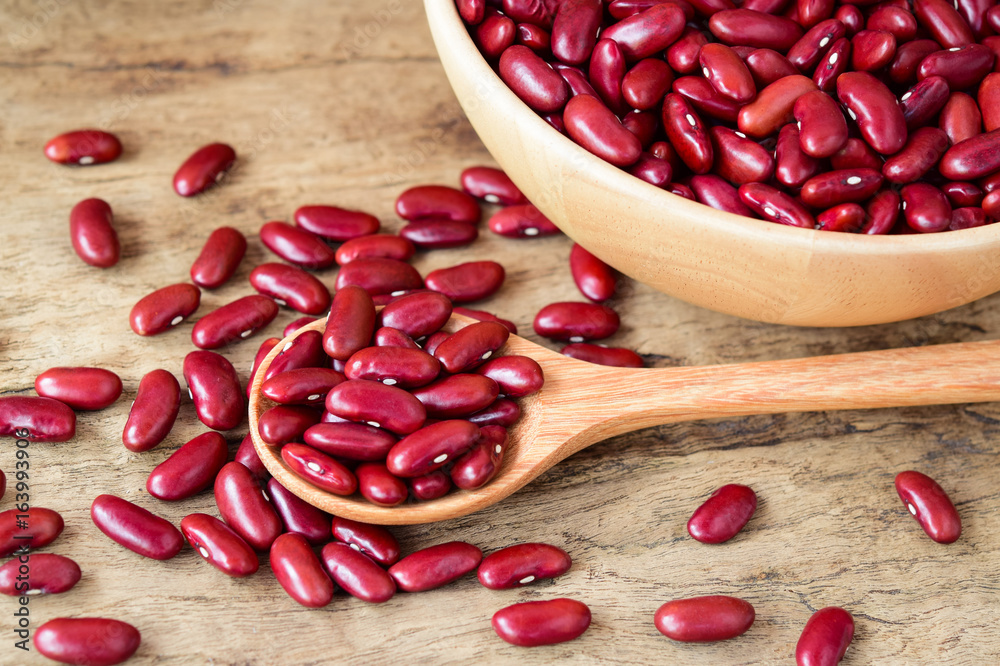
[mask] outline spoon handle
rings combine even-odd
[[[710,418],[763,414],[979,402],[1000,400],[1000,341],[984,341],[743,364],[645,370],[605,369],[580,373],[574,380],[581,384],[579,396],[549,407],[574,411],[578,432],[587,432],[571,447],[578,450],[596,441],[622,433],[667,423]]]

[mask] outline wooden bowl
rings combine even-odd
[[[527,197],[567,235],[619,271],[672,296],[706,308],[759,321],[806,326],[849,326],[884,323],[917,317],[956,307],[1000,290],[1000,224],[939,234],[891,236],[867,236],[794,228],[722,212],[672,194],[644,182],[594,156],[552,128],[510,91],[480,54],[456,11],[454,0],[425,0],[425,9],[437,51],[458,100],[486,148]]]

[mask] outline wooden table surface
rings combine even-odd
[[[301,608],[280,589],[263,557],[260,573],[246,580],[228,579],[188,548],[168,562],[145,560],[105,538],[89,520],[89,503],[101,492],[123,496],[177,523],[191,512],[217,513],[210,491],[174,504],[154,500],[143,488],[150,469],[203,430],[187,397],[167,442],[147,453],[130,453],[121,445],[121,431],[142,374],[163,367],[181,378],[182,357],[192,349],[189,321],[159,338],[140,338],[130,331],[126,316],[137,299],[156,288],[187,279],[189,266],[212,228],[231,225],[248,235],[250,248],[234,280],[204,295],[198,316],[252,291],[246,278],[256,263],[275,260],[256,235],[266,220],[287,219],[300,204],[325,203],[371,210],[390,233],[399,229],[392,202],[407,186],[423,183],[456,184],[461,168],[492,162],[456,104],[434,51],[419,3],[396,0],[279,3],[256,0],[187,0],[171,3],[16,0],[0,7],[0,101],[0,177],[5,195],[0,248],[0,395],[33,395],[34,376],[54,365],[97,365],[119,373],[126,392],[111,408],[78,417],[77,437],[63,444],[31,444],[30,502],[62,512],[66,531],[46,551],[70,555],[84,569],[82,581],[67,594],[31,599],[31,630],[58,616],[109,616],[132,622],[144,635],[135,664],[481,663],[485,662],[695,664],[790,663],[801,628],[814,609],[842,605],[854,615],[858,630],[844,664],[985,664],[999,661],[1000,515],[996,509],[1000,405],[988,404],[767,416],[664,426],[605,441],[568,460],[498,506],[452,522],[395,529],[405,551],[459,538],[489,551],[518,542],[542,540],[565,548],[575,564],[562,578],[506,592],[487,591],[471,576],[433,592],[399,595],[378,607],[341,595],[323,610]],[[613,305],[624,319],[621,331],[608,343],[637,349],[652,367],[749,361],[996,338],[1000,327],[1000,295],[918,321],[856,329],[800,329],[761,324],[701,310],[623,278]],[[547,302],[580,299],[568,271],[569,238],[509,240],[485,233],[472,247],[419,254],[413,262],[421,272],[485,257],[504,263],[508,278],[499,294],[476,305],[510,319],[532,340],[532,316]],[[652,613],[668,599],[730,593],[753,603],[757,622],[741,639],[706,645],[675,644],[654,630]],[[508,646],[492,633],[490,616],[510,603],[565,596],[580,599],[591,607],[594,621],[585,636],[567,644],[530,650]],[[914,468],[939,480],[957,504],[965,529],[959,542],[945,546],[930,542],[896,497],[893,476]],[[761,500],[756,515],[741,535],[725,545],[701,545],[686,535],[685,520],[712,490],[728,481],[752,485]],[[123,250],[120,264],[106,271],[84,265],[71,250],[67,220],[71,205],[93,195],[111,202]],[[239,165],[224,188],[184,201],[171,190],[172,172],[193,149],[215,140],[235,145]],[[96,126],[116,132],[126,149],[114,165],[63,168],[42,157],[44,141],[63,131]],[[245,380],[257,345],[299,315],[285,309],[261,335],[223,349]],[[0,622],[0,664],[49,663],[37,654],[14,649],[13,598]],[[0,449],[0,467],[12,478],[15,447],[11,441]],[[246,425],[226,434],[234,452]],[[14,504],[10,481],[0,510]],[[319,273],[332,286],[336,271]]]

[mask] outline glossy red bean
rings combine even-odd
[[[722,543],[734,537],[749,521],[757,508],[757,497],[753,490],[747,486],[735,484],[727,484],[718,489],[696,510],[687,523],[687,529],[692,538],[703,543]]]
[[[406,238],[389,234],[375,234],[351,239],[341,245],[335,253],[336,262],[342,266],[347,264],[357,259],[384,258],[406,261],[412,257],[415,251],[414,243]]]
[[[399,347],[407,349],[423,349],[409,335],[397,329],[383,326],[377,330],[374,335],[374,344],[378,347]]]
[[[599,97],[613,114],[620,116],[625,114],[629,110],[621,89],[622,82],[627,69],[625,58],[621,48],[615,40],[601,38],[596,43],[591,56],[588,71],[588,78],[591,85],[598,93]],[[569,125],[564,112],[564,120]]]
[[[91,505],[91,517],[94,523],[106,536],[126,548],[143,556],[159,560],[169,559],[178,554],[183,545],[184,540],[179,530],[170,522],[133,503],[112,495],[104,494],[98,496]]]
[[[183,373],[191,394],[199,420],[210,428],[217,430],[229,430],[236,427],[242,421],[244,414],[244,402],[237,375],[231,363],[221,355],[208,351],[193,351],[184,358]]]
[[[482,22],[485,14],[485,0],[458,0],[456,2],[460,15],[465,22],[470,25],[476,25]]]
[[[740,186],[738,191],[743,202],[756,213],[766,220],[778,223],[805,228],[814,228],[815,220],[804,206],[788,195],[773,187],[760,183],[749,183]]]
[[[775,16],[747,9],[727,9],[713,14],[708,23],[709,29],[715,37],[725,44],[732,45],[746,45],[758,48],[770,48],[780,52],[789,50],[803,35],[803,29],[792,20],[779,16]]]
[[[992,49],[980,44],[971,44],[961,47],[938,51],[927,56],[921,61],[917,71],[918,80],[933,76],[940,76],[946,80],[951,89],[959,90],[973,86],[981,81],[986,74],[991,72],[996,57]]]
[[[403,388],[412,388],[426,385],[435,379],[440,371],[440,363],[436,358],[420,349],[410,349],[399,347],[369,347],[354,353],[346,363],[345,376],[349,379],[363,379]]]
[[[799,139],[803,152],[812,157],[820,159],[830,157],[844,146],[848,138],[848,128],[844,116],[836,102],[828,95],[821,91],[812,91],[798,98],[793,107],[793,114],[799,125],[800,134]]]
[[[113,218],[111,207],[103,199],[91,198],[80,202],[73,207],[70,214],[70,235],[74,250],[85,263],[100,268],[108,268],[117,264],[120,256],[120,243],[116,232],[112,224]]]
[[[945,0],[913,0],[913,11],[920,24],[929,31],[933,38],[945,48],[961,47],[974,42],[975,38],[969,26],[957,11],[953,5]]]
[[[894,183],[901,184],[914,182],[926,174],[929,170],[935,166],[949,146],[948,136],[941,130],[934,127],[921,127],[910,135],[904,148],[898,153],[887,160],[883,166],[882,172],[886,179]]]
[[[971,180],[988,175],[1000,169],[1000,129],[971,137],[954,145],[946,151],[939,164],[939,170],[944,177],[951,180]]]
[[[190,275],[193,282],[202,288],[213,289],[221,286],[233,276],[246,252],[247,244],[245,237],[241,232],[231,227],[224,226],[214,230],[209,236],[202,250],[190,269]]]
[[[346,379],[343,374],[330,368],[309,367],[288,370],[272,377],[261,384],[261,393],[272,400],[282,404],[295,404],[322,405],[329,390]]]
[[[474,319],[478,321],[498,323],[505,327],[510,334],[517,334],[517,328],[514,323],[488,312],[466,308],[461,306],[456,306],[452,309],[454,313]],[[430,353],[435,353],[429,346],[425,344],[425,349]]]
[[[965,182],[952,182],[941,185],[942,190],[948,198],[950,203],[955,207],[960,207],[979,206],[982,202],[984,194],[982,190],[976,184]]]
[[[525,543],[504,548],[495,552],[484,558],[478,569],[478,578],[485,587],[496,590],[517,588],[539,580],[557,577],[567,572],[572,564],[571,558],[564,550],[552,545],[541,543]]]
[[[862,136],[871,147],[882,154],[892,154],[897,152],[904,146],[907,136],[905,118],[894,95],[884,84],[867,72],[848,72],[837,78],[837,91],[838,97],[857,124]]]
[[[122,153],[122,145],[115,135],[101,130],[93,129],[73,131],[58,135],[46,143],[44,150],[46,157],[52,161],[61,164],[86,166],[111,162],[117,159]]]
[[[674,78],[672,70],[664,61],[654,58],[648,58],[640,61],[625,74],[622,83],[622,90],[625,101],[635,109],[644,110],[654,109],[669,90]]]
[[[806,205],[818,208],[826,208],[843,203],[864,201],[871,197],[880,187],[884,179],[881,173],[872,169],[847,169],[830,171],[815,176],[803,184],[800,194],[802,200]]]
[[[975,37],[980,39],[992,34],[995,28],[991,29],[987,15],[994,5],[991,0],[956,0],[955,6],[959,13],[972,30]]]
[[[354,423],[320,423],[309,428],[304,434],[304,439],[307,444],[329,455],[352,460],[367,461],[375,461],[384,460],[389,451],[397,441],[393,435],[370,425]]]
[[[547,28],[551,27],[554,13],[553,7],[537,0],[503,0],[502,3],[495,3],[501,6],[504,13],[519,23],[530,23]]]
[[[348,380],[334,387],[327,396],[326,403],[327,410],[342,418],[357,422],[365,422],[376,427],[380,427],[398,434],[408,434],[417,430],[423,423],[426,417],[425,408],[416,397],[401,388],[367,380]]]
[[[712,167],[714,158],[712,141],[707,128],[696,112],[684,97],[676,93],[669,93],[664,99],[662,110],[662,120],[664,129],[669,140],[680,158],[689,169],[697,174],[707,173]]]
[[[502,286],[505,277],[505,272],[502,266],[494,261],[485,260],[465,263],[432,271],[424,279],[427,288],[444,295],[457,304],[484,299],[492,295]]]
[[[323,314],[329,306],[331,299],[329,291],[323,283],[312,275],[296,267],[278,263],[264,263],[254,268],[249,277],[250,284],[260,293],[275,300],[278,305],[286,305],[304,314]]]
[[[713,43],[703,46],[699,55],[699,62],[705,77],[717,92],[739,103],[748,103],[756,96],[756,85],[749,70],[737,53],[727,46]]]
[[[407,499],[409,490],[405,482],[391,473],[383,463],[366,462],[359,465],[355,470],[358,486],[358,490],[363,497],[376,505],[389,507],[399,505]]]
[[[506,49],[500,57],[499,66],[500,77],[515,94],[528,106],[539,113],[554,112],[563,108],[570,95],[569,86],[563,77],[530,48],[522,45],[512,45]]]
[[[370,603],[382,603],[389,600],[395,594],[396,585],[392,578],[373,560],[363,553],[344,543],[331,542],[322,548],[321,557],[324,567],[336,584],[353,596]]]
[[[932,39],[917,39],[899,45],[895,56],[888,69],[889,79],[895,84],[899,85],[911,83],[916,80],[918,67],[925,57],[940,50],[940,45]]]
[[[498,397],[499,388],[495,381],[487,377],[473,374],[458,374],[443,378],[423,387],[412,389],[412,394],[425,406],[428,417],[437,419],[464,417],[487,407]]]
[[[399,232],[401,237],[414,245],[422,248],[433,249],[460,247],[472,243],[478,236],[478,229],[474,226],[465,222],[440,219],[429,219],[408,223]]]
[[[544,377],[542,369],[535,360],[525,356],[513,355],[492,358],[475,370],[475,374],[480,374],[490,378],[497,382],[501,391],[505,396],[515,398],[529,395],[540,390],[544,382]]]
[[[575,283],[582,294],[589,299],[596,302],[602,302],[614,296],[617,284],[617,280],[613,269],[579,245],[574,243],[570,255],[570,267]]]
[[[737,189],[728,182],[714,174],[707,174],[692,177],[689,183],[699,202],[716,209],[750,217],[754,216],[753,212],[743,204],[739,197]]]
[[[523,194],[504,172],[497,168],[482,166],[465,168],[460,175],[460,180],[463,190],[470,195],[487,202],[506,206],[526,203],[527,201]]]
[[[986,75],[978,87],[977,97],[978,105],[981,110],[985,131],[990,132],[1000,128],[1000,73],[995,72]]]
[[[924,233],[944,231],[951,222],[952,208],[942,191],[928,183],[918,182],[905,185],[900,192],[903,201],[902,208],[907,223],[913,230]]]
[[[864,23],[864,17],[860,9],[856,6],[852,5],[842,4],[834,12],[833,18],[842,21],[847,28],[847,35],[851,36],[863,27]]]
[[[20,555],[0,567],[0,594],[15,596],[54,594],[65,592],[72,588],[81,579],[81,570],[78,564],[70,558],[55,554],[45,553],[29,553]]]
[[[912,40],[915,36],[918,28],[916,18],[909,10],[900,7],[881,5],[869,15],[866,24],[866,28],[871,31],[886,31],[892,33],[899,43]]]
[[[844,203],[832,207],[820,213],[816,218],[816,228],[819,230],[852,233],[857,233],[863,228],[866,222],[866,213],[863,207],[855,203]]]
[[[323,342],[323,335],[317,330],[308,330],[302,332],[289,342],[284,343],[280,351],[274,358],[264,374],[264,381],[283,372],[294,369],[308,367],[318,367],[328,365],[329,361],[324,357]]]
[[[833,43],[824,55],[822,60],[813,72],[813,80],[819,89],[830,94],[835,91],[837,79],[847,70],[852,48],[850,41],[846,38],[840,38]]]
[[[859,71],[874,71],[882,69],[893,60],[896,50],[896,38],[892,33],[880,30],[861,30],[852,37],[851,64],[853,69]]]
[[[428,501],[442,497],[450,491],[453,485],[450,476],[441,470],[437,470],[429,474],[409,479],[410,489],[414,498],[420,501]]]
[[[122,392],[122,381],[115,373],[101,368],[79,367],[57,367],[48,369],[37,376],[34,383],[35,390],[39,396],[57,400],[76,410],[98,410],[108,407],[116,401]]]
[[[608,366],[641,368],[645,366],[643,358],[631,350],[623,348],[605,347],[588,343],[573,343],[562,348],[561,353],[566,356],[591,363]]]
[[[474,37],[480,50],[487,59],[492,60],[499,58],[503,51],[514,42],[516,30],[514,21],[498,12],[489,6],[484,15],[483,21],[477,25],[474,31]]]
[[[480,365],[492,356],[507,340],[510,334],[509,330],[498,322],[483,321],[465,327],[445,338],[434,350],[433,354],[448,373],[458,373],[470,370]]]
[[[333,520],[333,536],[340,541],[345,542],[355,549],[370,557],[380,564],[387,567],[393,565],[398,561],[400,553],[399,544],[390,532],[384,527],[357,522],[335,516]]]
[[[614,165],[624,167],[635,163],[641,155],[642,147],[638,138],[622,125],[612,112],[600,101],[588,95],[580,95],[572,98],[567,104],[564,114],[564,119],[569,136],[583,148]]]
[[[257,481],[262,482],[266,481],[270,476],[256,452],[251,435],[248,433],[241,442],[234,457],[234,461],[246,467]]]
[[[654,619],[655,625],[660,632],[673,640],[684,642],[711,642],[733,638],[746,632],[753,624],[755,617],[754,607],[747,602],[737,598],[719,595],[714,595],[670,601],[661,606],[656,612]]]
[[[505,398],[500,398],[487,407],[466,417],[466,420],[481,427],[491,425],[497,425],[505,427],[509,427],[515,423],[520,417],[520,408],[515,401]]]
[[[946,103],[949,97],[949,89],[948,84],[942,77],[934,76],[922,80],[900,97],[900,104],[909,131],[913,131],[929,124],[938,114]]]
[[[51,398],[24,396],[0,396],[0,436],[10,436],[31,441],[48,442],[61,442],[69,440],[75,435],[76,417],[72,409],[62,402]]]
[[[388,572],[400,589],[409,592],[418,592],[433,589],[452,582],[477,568],[482,558],[481,550],[473,545],[458,541],[454,541],[425,548],[409,555],[390,567]]]
[[[774,172],[774,159],[769,151],[756,142],[747,138],[740,133],[725,127],[716,126],[708,130],[713,143],[714,161],[713,172],[737,186],[749,182],[765,182],[770,180]]]
[[[66,618],[60,617],[48,621],[38,627],[33,640],[38,652],[49,659],[67,664],[77,664],[89,666],[111,666],[125,662],[137,651],[141,641],[140,632],[130,624],[118,620],[103,618]]]
[[[377,233],[380,228],[380,221],[374,216],[365,212],[346,209],[334,206],[322,205],[310,205],[298,208],[295,212],[293,217],[297,226],[316,235],[333,241],[342,242]]]
[[[227,304],[203,316],[193,327],[191,336],[193,344],[202,349],[217,349],[231,342],[248,337],[274,320],[278,313],[278,306],[272,298],[259,295],[249,295]]]
[[[547,218],[533,204],[523,204],[503,208],[492,216],[488,223],[489,229],[494,233],[502,236],[514,238],[542,236],[552,235],[561,233],[558,227]]]
[[[479,435],[479,427],[464,420],[446,420],[425,427],[405,437],[394,445],[387,455],[386,462],[389,472],[398,477],[411,478],[426,475],[454,460],[474,445]]]
[[[775,179],[782,184],[796,189],[819,172],[821,165],[820,161],[805,154],[801,148],[800,133],[796,125],[790,123],[780,129],[775,152]],[[735,213],[753,216],[753,212],[743,203],[741,197],[737,202],[746,209],[746,213],[742,213],[735,203],[729,203],[725,209]],[[727,192],[727,202],[731,195]]]
[[[798,74],[780,79],[761,90],[753,102],[742,107],[739,112],[738,121],[739,130],[751,137],[762,138],[775,133],[781,126],[793,121],[793,107],[798,98],[809,92],[817,90],[816,84],[809,78]]]
[[[231,577],[244,577],[255,573],[259,567],[259,561],[253,549],[231,528],[215,517],[202,513],[193,513],[182,519],[180,525],[181,531],[191,546],[210,564]]]
[[[602,31],[601,38],[614,40],[618,44],[627,60],[634,61],[649,57],[664,50],[677,40],[684,28],[686,18],[682,9],[673,3],[661,3],[619,21]]]
[[[200,290],[193,285],[182,283],[158,289],[139,300],[133,307],[130,313],[130,325],[135,333],[146,336],[157,335],[180,323],[187,317],[197,310],[200,303]]]
[[[828,18],[813,25],[788,51],[787,58],[789,63],[803,72],[812,72],[828,52],[832,44],[845,37],[846,27],[841,21]]]
[[[555,63],[552,65],[569,86],[570,96],[576,96],[582,94],[587,94],[596,97],[600,96],[591,84],[587,76],[579,68],[561,63]],[[518,203],[527,203],[526,200]]]
[[[285,531],[300,534],[312,545],[320,545],[328,541],[331,531],[331,518],[319,509],[303,500],[289,491],[275,479],[270,479],[267,484],[267,492],[284,526]]]
[[[375,307],[371,297],[365,289],[359,286],[339,287],[333,299],[330,313],[323,336],[323,350],[331,357],[338,360],[345,361],[354,353],[368,345],[375,328]]]
[[[883,163],[883,158],[861,139],[852,137],[847,140],[844,147],[830,158],[830,165],[834,170],[869,169],[881,170]]]
[[[878,193],[871,199],[866,207],[866,221],[859,233],[870,235],[888,234],[895,225],[900,211],[901,198],[896,192],[887,189]]]
[[[930,538],[936,542],[945,544],[952,543],[958,539],[961,533],[961,520],[951,500],[939,484],[929,477],[917,471],[906,471],[897,475],[895,479],[896,490],[904,504]]]
[[[160,500],[175,501],[190,497],[210,486],[219,470],[226,464],[228,456],[228,448],[226,440],[216,432],[207,432],[192,439],[177,450],[168,458],[153,469],[147,480],[146,487],[150,494]]]
[[[548,53],[551,45],[551,36],[549,32],[542,28],[532,24],[523,23],[517,25],[516,43],[527,47],[537,53]]]
[[[795,656],[797,666],[836,666],[844,656],[853,638],[854,632],[854,622],[852,616],[840,607],[827,607],[815,612],[807,622],[796,645]]]
[[[255,550],[261,551],[267,550],[282,531],[281,521],[271,504],[261,490],[256,479],[247,467],[237,462],[230,462],[225,465],[216,476],[214,487],[215,500],[222,518],[230,527]]]
[[[1000,195],[996,189],[985,196],[982,202],[982,210],[984,211],[985,215],[995,222],[1000,220]]]
[[[508,436],[506,428],[496,425],[484,425],[480,430],[480,435],[475,444],[455,461],[450,473],[451,479],[456,487],[466,490],[472,490],[481,487],[491,481],[499,471],[508,443]]]
[[[533,323],[536,334],[552,339],[579,342],[602,339],[611,336],[618,330],[620,323],[617,313],[609,307],[597,304],[569,302],[558,302],[543,307],[536,316]]]
[[[671,69],[679,74],[691,74],[699,68],[698,56],[702,47],[709,41],[703,32],[692,26],[687,26],[677,40],[666,51],[666,60]]]
[[[781,78],[799,73],[799,71],[786,57],[771,49],[754,49],[746,58],[745,63],[753,78],[756,86],[761,89]]]
[[[173,179],[173,186],[176,193],[184,197],[189,197],[197,195],[223,179],[236,160],[236,153],[228,144],[216,143],[204,146],[193,153],[177,170]]]
[[[498,636],[507,642],[517,646],[528,647],[556,644],[576,639],[586,631],[591,621],[591,613],[588,607],[581,602],[566,598],[557,598],[552,600],[524,602],[505,607],[494,614],[492,620],[493,627]]]
[[[393,259],[376,257],[355,260],[340,268],[336,281],[336,288],[338,292],[348,286],[360,286],[373,296],[423,287],[423,281],[416,269],[404,262]]]
[[[396,200],[396,212],[401,218],[411,221],[428,218],[442,218],[474,224],[479,221],[481,213],[478,202],[472,196],[454,188],[438,185],[425,185],[411,188],[403,192]]]
[[[261,414],[259,420],[259,431],[262,440],[271,445],[279,445],[287,442],[299,440],[308,428],[319,423],[322,411],[314,407],[298,405],[278,405],[268,409]]]
[[[10,509],[0,513],[0,557],[5,557],[14,553],[23,547],[34,549],[41,548],[51,543],[63,532],[64,522],[60,514],[50,509],[39,507],[31,507],[25,511]]]
[[[307,541],[302,535],[295,533],[285,533],[275,539],[270,549],[270,564],[275,577],[289,596],[303,606],[314,608],[326,606],[333,599],[334,585]]]
[[[283,259],[300,267],[313,270],[323,269],[335,264],[335,251],[318,236],[312,232],[281,221],[271,221],[262,226],[259,233],[261,240],[266,247]]]
[[[446,296],[435,292],[423,292],[402,297],[385,306],[379,316],[382,325],[399,330],[415,339],[421,338],[437,331],[446,323],[452,312],[451,300]]]

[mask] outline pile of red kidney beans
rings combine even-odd
[[[305,607],[330,604],[336,585],[365,602],[385,602],[399,589],[414,593],[442,586],[474,571],[489,589],[509,589],[566,573],[571,557],[557,546],[538,543],[517,544],[483,557],[477,546],[455,540],[402,556],[397,541],[387,529],[330,516],[297,497],[268,475],[247,434],[231,462],[223,432],[239,427],[246,416],[245,395],[262,359],[281,339],[264,340],[244,390],[231,362],[213,350],[241,341],[271,323],[281,304],[310,316],[331,312],[323,330],[305,330],[285,344],[268,369],[261,393],[278,404],[260,416],[261,438],[279,447],[287,465],[315,486],[344,495],[358,491],[369,501],[386,506],[438,498],[452,488],[475,489],[488,482],[500,468],[509,426],[519,417],[515,399],[541,389],[544,379],[537,363],[527,357],[495,355],[516,327],[492,314],[456,306],[492,295],[504,281],[503,267],[489,260],[434,271],[423,278],[406,262],[417,250],[470,244],[477,236],[481,200],[505,206],[488,221],[493,233],[524,238],[559,233],[500,170],[476,166],[462,173],[462,190],[438,185],[414,187],[400,194],[396,212],[409,223],[397,235],[379,234],[379,220],[366,213],[327,206],[306,206],[295,212],[296,225],[270,221],[260,229],[261,242],[287,263],[264,263],[249,274],[257,292],[203,315],[190,330],[195,348],[183,361],[183,373],[199,419],[211,430],[186,443],[148,474],[147,492],[161,501],[177,501],[213,487],[220,518],[199,512],[184,517],[179,527],[126,499],[102,493],[91,504],[91,520],[109,539],[142,556],[164,561],[177,555],[186,540],[207,561],[228,576],[245,577],[259,570],[258,552],[268,552],[272,573],[290,596]],[[100,367],[55,367],[35,379],[36,396],[0,396],[0,435],[27,442],[63,442],[75,436],[76,410],[100,410],[116,402],[124,389],[120,377]],[[564,354],[599,364],[642,367],[642,359],[632,351],[593,344],[618,330],[618,314],[600,302],[614,295],[616,274],[581,247],[573,246],[570,272],[588,302],[549,304],[538,313],[533,324],[538,335],[569,342]],[[68,556],[32,552],[53,543],[63,530],[62,516],[49,509],[18,504],[0,514],[0,556],[16,556],[0,568],[0,593],[17,596],[68,592],[81,578],[80,567]],[[198,309],[201,291],[222,285],[235,273],[248,245],[244,235],[224,226],[212,232],[190,271],[191,282],[168,285],[140,298],[130,313],[131,328],[144,337],[166,333]],[[128,659],[140,646],[140,632],[128,623],[108,618],[54,618],[37,629],[33,640],[40,653],[68,664],[116,664]],[[751,628],[756,613],[748,602],[724,595],[669,601],[655,613],[655,627],[675,641],[702,642],[734,638]],[[493,615],[493,629],[505,641],[522,647],[574,640],[590,626],[591,610],[578,600],[561,598],[510,605]],[[180,384],[170,371],[158,368],[142,377],[121,438],[131,452],[149,451],[167,438],[180,408]],[[707,544],[728,541],[753,517],[757,495],[747,486],[727,485],[716,491],[693,515],[687,527],[692,537]],[[895,481],[901,499],[932,539],[947,544],[960,537],[961,519],[936,482],[917,472],[903,472]],[[109,204],[88,198],[70,212],[70,240],[82,261],[100,268],[116,265],[120,251]],[[795,654],[800,664],[834,664],[853,638],[853,619],[841,608],[819,610],[806,625]],[[95,129],[62,134],[46,144],[45,155],[58,164],[87,165],[112,161],[122,152],[117,137]],[[179,196],[195,196],[222,179],[237,157],[230,146],[214,143],[195,152],[178,170],[173,185]],[[481,321],[449,334],[439,330],[454,311]],[[311,272],[339,264],[335,295]],[[283,330],[286,337],[314,319],[306,315]],[[28,473],[19,466],[13,475],[18,493]],[[0,471],[0,498],[7,482]]]
[[[725,0],[455,0],[459,11],[483,56],[524,103],[586,150],[647,182],[717,209],[797,227],[867,234],[939,232],[980,226],[1000,220],[1000,35],[1000,8],[991,0],[745,0],[738,5]]]

